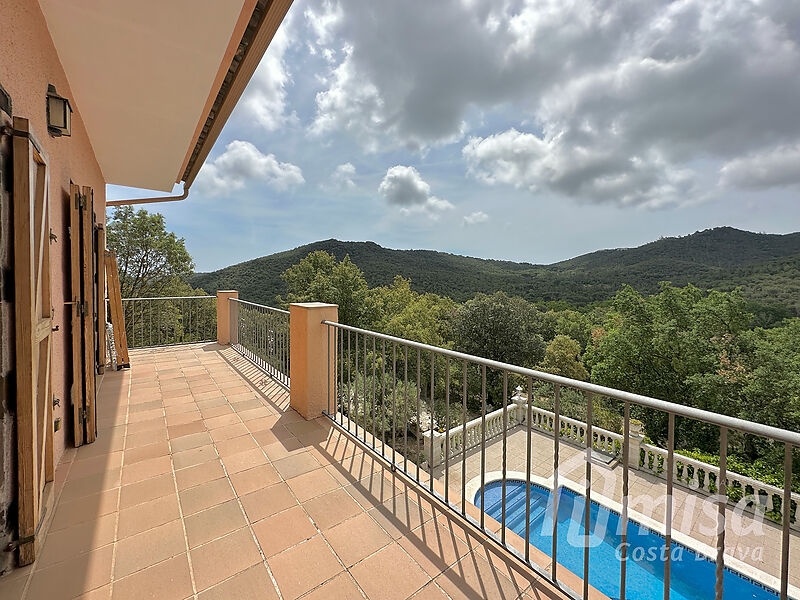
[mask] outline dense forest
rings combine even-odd
[[[690,284],[681,287],[663,283],[654,294],[645,295],[625,284],[609,301],[582,311],[562,306],[542,306],[505,292],[479,293],[462,303],[438,294],[416,292],[410,280],[397,275],[389,285],[370,287],[358,265],[348,255],[339,261],[329,253],[315,250],[280,275],[288,291],[278,302],[322,301],[339,304],[341,322],[411,340],[628,391],[796,431],[800,428],[800,318],[787,318],[763,327],[740,291],[703,290]],[[377,375],[380,411],[351,414],[360,421],[377,419],[377,429],[387,435],[412,428],[400,399],[421,397],[431,408],[432,425],[440,431],[460,424],[461,410],[448,410],[442,399],[449,396],[459,406],[463,376],[468,390],[465,401],[472,417],[481,411],[482,386],[480,370],[467,368],[466,376],[457,360],[446,371],[443,357],[399,353],[390,355],[355,344],[363,365],[377,363],[379,372],[411,372],[407,385],[400,378],[384,386],[385,375]],[[730,460],[748,475],[779,486],[782,481],[782,445],[731,431],[729,439]],[[713,461],[719,450],[719,428],[679,417],[676,421],[675,448]],[[485,381],[488,409],[499,409],[508,390],[529,384],[521,377],[488,368]],[[667,418],[664,412],[632,406],[632,416],[643,423],[649,440],[664,447],[667,439]],[[598,426],[620,432],[622,404],[611,398],[594,398],[593,422]],[[586,397],[575,389],[561,388],[562,414],[581,420],[586,419]],[[551,384],[535,383],[533,391],[537,404],[549,409],[554,392]],[[372,389],[375,376],[355,369],[354,389]]]
[[[632,249],[602,250],[550,265],[480,259],[427,250],[393,250],[368,242],[322,241],[227,267],[211,273],[196,273],[189,278],[192,286],[212,293],[219,289],[238,289],[244,298],[268,304],[289,291],[280,274],[313,251],[323,250],[340,260],[347,256],[360,267],[369,286],[389,285],[397,274],[409,279],[413,290],[420,293],[431,292],[463,303],[479,292],[488,293],[500,290],[536,303],[564,303],[577,307],[585,307],[610,300],[626,283],[642,294],[658,293],[660,282],[669,281],[678,286],[692,284],[704,289],[732,290],[738,287],[746,299],[756,302],[751,308],[769,322],[800,314],[800,233],[783,235],[761,234],[721,227],[682,237],[666,238]]]

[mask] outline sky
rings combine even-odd
[[[145,207],[165,215],[168,229],[183,237],[199,271],[207,271],[327,238],[375,242],[391,248],[425,248],[481,257],[548,263],[604,248],[625,247],[723,225],[759,232],[786,233],[800,230],[800,3],[783,0],[382,0],[296,0],[184,202]],[[108,199],[147,194],[109,185]]]

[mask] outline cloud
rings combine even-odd
[[[291,163],[279,162],[273,154],[263,154],[251,142],[235,140],[227,145],[224,152],[214,159],[205,163],[197,177],[195,189],[210,196],[224,196],[233,191],[240,190],[251,183],[262,183],[278,191],[282,191],[304,184],[301,168]]]
[[[562,137],[541,138],[531,133],[524,133],[512,128],[504,132],[484,138],[475,137],[470,139],[461,152],[468,165],[468,174],[488,184],[504,184],[536,191],[545,190],[578,199],[617,204],[621,206],[640,205],[656,208],[685,202],[694,196],[695,178],[691,171],[670,164],[654,150],[645,155],[628,157],[611,149],[584,148],[576,152]]]
[[[489,220],[489,216],[485,212],[481,211],[475,211],[463,217],[463,221],[464,225],[474,225],[486,222]]]
[[[251,120],[266,131],[273,131],[289,123],[296,123],[298,119],[296,113],[286,114],[287,87],[291,82],[291,76],[285,60],[285,54],[294,38],[294,31],[292,14],[291,12],[280,28],[279,27],[245,91],[240,103],[242,109]]]
[[[800,144],[800,77],[800,7],[780,0],[685,0],[667,3],[657,0],[442,0],[416,3],[413,11],[402,3],[377,3],[371,0],[349,0],[345,3],[328,1],[304,14],[315,30],[317,47],[330,49],[335,57],[322,80],[323,88],[316,96],[316,113],[310,130],[317,135],[347,134],[370,152],[403,147],[418,151],[463,140],[476,116],[501,114],[506,125],[465,143],[470,147],[488,139],[505,143],[515,135],[506,116],[513,114],[533,138],[518,138],[522,154],[516,158],[504,154],[492,162],[470,163],[471,172],[484,181],[552,191],[588,202],[657,206],[696,200],[706,192],[697,183],[699,162],[715,171],[723,164],[777,147]],[[504,174],[512,172],[520,178],[512,181]]]
[[[343,192],[355,190],[357,186],[353,179],[356,175],[356,167],[351,163],[348,162],[337,166],[331,175],[329,183],[322,186],[326,189],[333,191],[338,191]]]
[[[742,188],[752,190],[759,190],[800,184],[800,145],[793,146],[781,146],[733,160],[726,163],[720,170],[720,183],[725,186]]]
[[[400,212],[405,215],[416,213],[422,213],[433,219],[438,219],[442,212],[454,208],[450,202],[432,195],[429,184],[422,179],[419,173],[414,167],[398,165],[389,168],[379,187],[379,192],[390,205],[400,207]]]

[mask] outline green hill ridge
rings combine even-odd
[[[430,250],[396,250],[383,247],[373,242],[348,242],[329,239],[233,265],[213,272],[193,274],[190,283],[211,293],[219,289],[238,289],[243,299],[274,305],[276,295],[287,293],[279,274],[315,250],[325,250],[340,259],[347,255],[362,269],[370,286],[387,285],[397,274],[411,279],[414,290],[435,293],[463,301],[480,291],[489,293],[499,290],[534,301],[562,301],[581,306],[609,299],[626,282],[644,294],[657,291],[659,282],[668,281],[681,286],[691,283],[699,287],[726,290],[741,287],[745,296],[755,301],[787,308],[793,314],[800,314],[800,232],[780,235],[748,232],[729,227],[718,227],[679,237],[663,238],[638,247],[597,251],[549,265],[475,258]]]

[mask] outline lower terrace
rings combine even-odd
[[[98,441],[67,452],[56,472],[57,502],[38,561],[0,580],[2,600],[67,598],[104,599],[307,599],[366,598],[374,600],[487,598],[524,599],[566,597],[423,493],[338,431],[327,417],[306,421],[289,407],[288,392],[230,348],[213,343],[131,351],[131,370],[106,373],[98,399]]]

